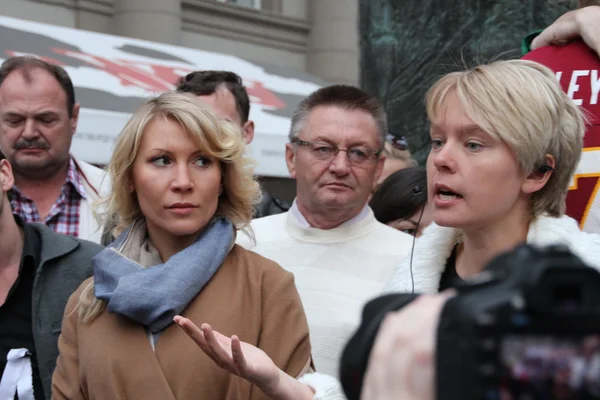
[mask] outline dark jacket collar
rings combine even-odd
[[[29,223],[29,226],[36,230],[39,234],[41,247],[39,263],[40,267],[50,260],[69,254],[79,246],[78,240],[70,236],[57,233],[41,223]]]

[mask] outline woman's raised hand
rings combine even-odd
[[[220,367],[253,383],[266,393],[272,392],[277,386],[279,382],[279,369],[267,354],[260,349],[250,344],[243,342],[235,335],[230,338],[212,329],[210,325],[205,323],[198,327],[191,320],[177,315],[174,320],[198,346],[208,356]]]
[[[304,384],[279,369],[268,355],[260,349],[248,343],[240,341],[238,337],[234,335],[230,338],[212,329],[210,325],[205,323],[198,327],[191,320],[177,315],[174,320],[197,345],[207,355],[220,367],[254,384],[268,396],[276,400],[309,400],[313,398],[314,391]]]

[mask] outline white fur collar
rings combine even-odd
[[[452,228],[446,228],[433,224],[424,230],[423,234],[415,243],[412,261],[412,272],[414,279],[414,292],[419,293],[434,293],[438,290],[440,279],[452,250],[459,236],[459,230]],[[567,245],[573,253],[580,257],[590,266],[600,269],[600,234],[593,234],[580,231],[576,221],[566,216],[558,218],[546,216],[540,216],[530,224],[530,228],[527,237],[527,243],[542,246],[557,244]],[[411,254],[399,266],[384,291],[389,292],[412,292],[412,284],[410,263]]]

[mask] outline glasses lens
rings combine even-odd
[[[321,143],[314,143],[309,146],[312,154],[316,159],[321,160],[328,160],[334,157],[337,151],[335,147],[331,146]]]
[[[358,148],[353,148],[348,151],[348,155],[349,159],[352,164],[361,164],[365,162],[369,159],[370,153],[369,151],[364,149]]]

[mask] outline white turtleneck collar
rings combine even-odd
[[[312,227],[311,226],[306,219],[299,209],[297,204],[297,200],[295,198],[289,211],[297,220],[299,225],[306,228]],[[369,214],[369,207],[367,203],[357,215],[350,219],[344,222],[335,228],[338,228],[346,226],[350,226],[366,218]]]
[[[365,205],[361,211],[354,217],[346,221],[337,227],[329,229],[320,229],[311,226],[298,208],[295,199],[287,214],[286,229],[291,236],[299,240],[307,242],[326,243],[332,243],[344,241],[368,233],[377,222],[372,211],[368,205]]]

